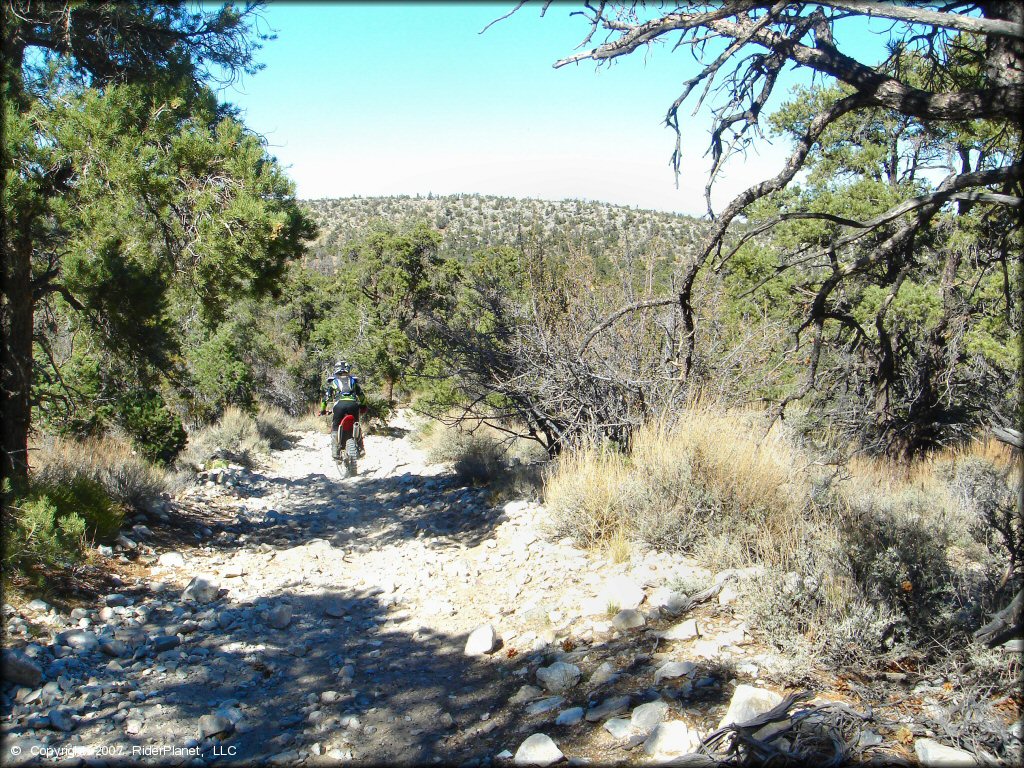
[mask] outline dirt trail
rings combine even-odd
[[[232,467],[205,474],[205,482],[123,540],[138,575],[94,606],[65,616],[39,604],[5,620],[23,655],[42,672],[40,681],[5,690],[11,705],[4,718],[5,752],[16,746],[24,758],[61,749],[74,761],[106,754],[161,764],[336,763],[489,765],[507,760],[530,734],[546,733],[572,762],[648,761],[642,737],[662,719],[685,719],[694,734],[713,731],[740,682],[754,683],[771,657],[754,649],[731,599],[715,600],[681,623],[672,608],[683,598],[665,587],[680,578],[710,582],[712,575],[684,558],[644,552],[620,564],[549,538],[544,508],[523,500],[491,506],[486,489],[463,488],[443,466],[431,466],[407,438],[408,423],[398,420],[387,435],[369,435],[358,477],[343,480],[328,454],[328,436],[309,432],[258,472]],[[498,640],[479,655],[466,655],[469,633],[490,625]],[[610,719],[646,703],[656,716],[648,726]],[[752,574],[718,575],[732,586]],[[33,642],[22,642],[32,626],[37,635]],[[550,668],[567,679],[551,680]]]

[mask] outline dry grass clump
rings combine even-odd
[[[115,436],[100,436],[79,440],[59,438],[48,438],[33,445],[31,452],[34,468],[32,481],[51,486],[69,486],[75,479],[83,477],[98,483],[114,501],[135,509],[146,509],[168,491],[170,481],[168,472],[148,462],[133,449],[129,441]]]
[[[801,642],[814,657],[833,663],[867,663],[959,638],[962,644],[1007,594],[999,591],[1000,576],[1022,560],[1020,514],[1014,512],[1020,472],[987,445],[944,453],[907,465],[858,457],[842,466],[823,466],[776,425],[766,433],[760,413],[727,412],[697,403],[671,426],[653,425],[637,432],[630,454],[596,445],[563,455],[548,478],[544,494],[559,535],[570,535],[586,545],[623,549],[623,538],[693,555],[712,569],[766,565],[765,576],[747,585],[749,605],[765,637],[789,648]]]
[[[505,495],[537,496],[541,482],[541,475],[533,467],[547,459],[546,453],[536,442],[513,437],[480,421],[465,422],[461,425],[448,426],[438,421],[427,421],[417,430],[415,440],[426,453],[429,462],[450,464],[461,481],[476,485],[489,485],[495,488],[500,487]]]
[[[765,436],[759,413],[728,413],[697,405],[671,426],[651,425],[637,431],[629,456],[607,446],[587,447],[562,457],[548,479],[545,492],[559,535],[569,535],[590,546],[603,542],[622,533],[656,547],[700,554],[712,566],[724,568],[758,562],[789,566],[807,528],[802,514],[807,482],[798,471],[807,462],[776,426]]]
[[[246,466],[251,466],[256,460],[268,456],[270,451],[270,442],[261,432],[255,416],[235,406],[228,406],[218,421],[191,433],[187,444],[179,459],[179,463],[196,468],[201,468],[213,460],[233,461]]]
[[[178,460],[179,466],[198,468],[204,466],[213,460],[232,461],[248,467],[268,457],[271,451],[287,448],[289,436],[304,431],[320,430],[323,426],[322,417],[310,415],[295,418],[277,406],[261,404],[255,414],[234,406],[227,407],[219,421],[190,433],[188,443]]]

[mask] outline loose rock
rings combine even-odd
[[[465,656],[480,656],[492,653],[497,648],[498,640],[497,635],[492,625],[486,624],[479,627],[471,633],[466,643],[464,650]]]
[[[684,721],[678,720],[659,723],[644,743],[644,750],[647,755],[657,761],[663,761],[694,752],[700,743],[698,735]]]
[[[519,747],[513,759],[514,765],[535,766],[545,767],[561,760],[564,756],[553,740],[545,734],[537,733],[527,738]]]
[[[625,631],[644,626],[646,623],[644,616],[638,611],[634,609],[625,609],[618,612],[612,620],[613,625],[621,631]]]
[[[548,690],[555,693],[561,692],[573,687],[579,682],[581,675],[580,669],[575,665],[563,662],[556,662],[548,667],[539,668],[536,673],[537,679]]]
[[[598,722],[602,720],[624,712],[629,708],[630,702],[630,698],[627,694],[610,698],[591,708],[587,711],[585,717],[588,722]]]
[[[2,666],[3,680],[32,687],[38,686],[42,679],[42,669],[22,652],[14,649],[4,649],[2,655]]]
[[[744,684],[740,684],[735,690],[726,713],[721,720],[718,727],[721,728],[733,723],[742,724],[770,710],[782,701],[781,695],[772,691]]]
[[[292,605],[285,603],[276,605],[269,613],[267,621],[269,625],[275,629],[282,630],[288,627],[292,621]]]
[[[182,601],[193,601],[202,604],[211,602],[217,598],[219,593],[219,585],[212,576],[204,575],[198,575],[191,580],[184,590],[181,596]]]
[[[978,765],[978,760],[974,755],[967,751],[942,744],[932,739],[926,738],[915,739],[914,746],[915,754],[922,765],[929,768],[933,766],[948,766],[952,768],[965,768]]]

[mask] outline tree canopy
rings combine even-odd
[[[707,147],[713,162],[706,188],[712,226],[699,252],[680,270],[677,293],[618,311],[594,328],[602,331],[630,312],[677,305],[682,325],[676,351],[681,380],[693,385],[707,366],[697,358],[699,326],[694,287],[704,272],[729,273],[731,261],[748,241],[771,242],[775,260],[756,269],[757,289],[772,281],[789,280],[793,326],[794,353],[806,358],[806,381],[779,401],[780,415],[787,402],[816,392],[824,369],[833,370],[839,349],[862,344],[872,359],[871,386],[884,432],[896,416],[890,404],[901,355],[919,369],[903,410],[918,402],[916,418],[949,419],[955,414],[935,411],[937,383],[952,366],[938,363],[942,355],[964,364],[963,353],[946,354],[954,335],[980,339],[979,328],[1004,321],[1010,330],[993,345],[1011,343],[1020,330],[1019,265],[1023,169],[1019,118],[1024,101],[1024,7],[1014,2],[962,2],[906,5],[848,0],[840,2],[768,2],[728,0],[655,5],[587,2],[578,13],[590,24],[579,52],[555,62],[555,68],[591,59],[601,65],[660,45],[691,52],[699,66],[666,112],[665,122],[679,135],[682,105],[709,106],[714,119]],[[717,213],[711,210],[710,191],[727,160],[749,149],[765,128],[765,115],[785,67],[808,71],[817,84],[775,114],[769,125],[793,147],[778,174],[752,185]],[[864,61],[843,38],[842,23],[871,16],[887,20],[887,54],[881,62]],[[939,313],[919,327],[928,339],[906,354],[906,335],[892,327],[915,292]],[[671,157],[678,173],[686,161],[680,138]],[[988,418],[1019,419],[1019,412],[988,410]],[[1003,285],[979,304],[981,286]],[[913,450],[925,438],[918,432],[904,447]]]
[[[212,93],[204,82],[256,70],[253,55],[264,37],[253,32],[259,4],[190,12],[185,3],[13,3],[4,4],[4,290],[0,318],[2,353],[3,476],[17,481],[27,473],[27,439],[34,406],[45,409],[59,400],[67,411],[89,405],[84,393],[100,391],[63,376],[60,369],[81,357],[86,338],[97,354],[114,355],[127,382],[146,385],[127,412],[152,399],[154,381],[181,379],[180,345],[197,327],[212,336],[234,297],[273,290],[288,260],[297,254],[312,227],[296,206],[293,186],[259,140]],[[132,390],[109,381],[101,387]]]

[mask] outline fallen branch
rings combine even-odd
[[[859,745],[863,723],[873,718],[871,711],[863,714],[840,702],[794,708],[797,703],[811,697],[809,690],[790,694],[772,709],[746,722],[729,724],[709,734],[701,743],[701,752],[715,759],[717,765],[739,766],[796,765],[839,766],[851,760],[862,749]]]
[[[1021,589],[1007,607],[994,614],[992,620],[974,633],[975,639],[990,646],[998,645],[1015,636],[1019,636],[1024,628],[1024,589]]]

